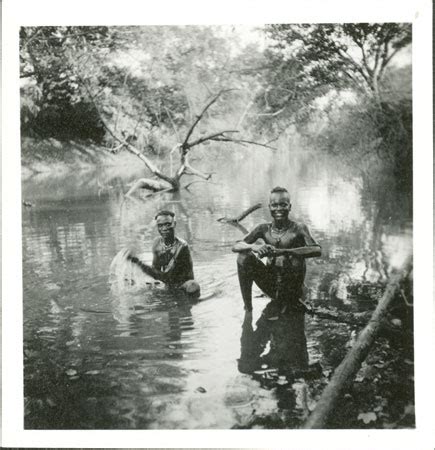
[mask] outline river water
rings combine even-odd
[[[353,283],[383,283],[392,269],[400,266],[412,246],[410,210],[405,198],[395,199],[390,191],[377,200],[362,188],[362,181],[316,153],[288,153],[251,149],[232,153],[222,152],[196,163],[206,169],[213,165],[213,183],[195,183],[179,194],[163,193],[139,201],[125,200],[123,194],[136,175],[143,175],[140,161],[136,170],[113,168],[104,171],[72,174],[65,177],[36,177],[23,182],[23,200],[31,203],[32,207],[23,207],[23,266],[25,427],[49,429],[223,429],[248,426],[254,417],[284,413],[298,421],[309,404],[303,382],[296,380],[283,394],[251,375],[252,369],[272,368],[272,361],[297,360],[307,351],[310,365],[319,361],[324,371],[332,369],[344,355],[354,334],[350,326],[306,316],[306,342],[294,335],[301,323],[281,322],[265,325],[259,318],[268,301],[255,291],[253,318],[245,317],[236,274],[236,257],[230,250],[234,242],[243,237],[243,230],[216,220],[224,216],[231,216],[260,201],[265,206],[247,217],[241,224],[248,230],[261,221],[268,221],[267,199],[269,190],[276,185],[287,186],[292,196],[292,217],[305,223],[322,248],[322,258],[307,260],[306,298],[326,306],[333,296],[337,307],[359,308],[346,287]],[[173,210],[177,216],[177,234],[189,242],[197,278],[207,299],[193,305],[162,290],[134,287],[122,291],[114,289],[109,282],[109,266],[119,250],[129,247],[149,258],[150,243],[156,235],[152,216],[161,208]]]

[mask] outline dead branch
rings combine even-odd
[[[249,233],[249,231],[244,226],[237,222],[224,222],[226,221],[222,222],[225,223],[229,225],[233,226],[243,233],[245,235]]]
[[[169,187],[165,184],[164,184],[157,180],[150,179],[144,178],[140,178],[142,179],[137,180],[125,195],[129,197],[136,191],[139,189],[146,189],[150,190],[154,192],[158,192],[164,190],[173,190],[173,186]]]
[[[144,162],[148,169],[156,176],[167,182],[168,184],[174,188],[177,188],[177,180],[164,174],[150,160],[137,149],[127,141],[121,138],[114,133],[104,120],[94,99],[92,93],[89,88],[86,82],[78,75],[82,84],[85,88],[93,105],[98,116],[103,126],[115,140],[124,145],[127,150],[134,154],[140,159]]]
[[[124,146],[124,144],[122,143],[113,148],[109,149],[110,152],[115,154],[119,152]]]
[[[309,429],[313,429],[324,428],[339,399],[360,368],[362,363],[368,355],[369,351],[380,331],[389,306],[393,300],[397,291],[400,289],[400,281],[409,274],[412,269],[412,259],[409,257],[400,271],[392,279],[388,285],[371,318],[366,326],[360,334],[356,342],[345,358],[335,371],[333,376],[318,402],[315,409],[302,428]]]
[[[223,217],[218,219],[219,222],[230,223],[238,223],[248,216],[250,214],[256,210],[262,207],[262,203],[258,203],[254,205],[243,211],[242,213],[235,217]]]
[[[173,192],[173,188],[169,187],[170,188],[167,188],[153,192],[145,196],[145,198],[149,198],[154,196],[168,192]]]
[[[226,135],[229,133],[237,133],[239,130],[223,130],[214,132],[190,142],[188,142],[195,128],[209,108],[214,104],[223,93],[235,90],[231,89],[222,90],[212,97],[197,116],[187,132],[183,143],[176,145],[170,154],[171,162],[171,175],[169,176],[164,173],[149,159],[138,149],[132,145],[129,139],[119,135],[111,129],[103,117],[87,82],[77,73],[78,78],[85,89],[102,125],[115,141],[119,143],[115,151],[124,147],[130,152],[142,160],[151,173],[161,180],[165,181],[165,185],[155,180],[143,179],[138,180],[126,194],[129,198],[137,189],[149,189],[153,191],[168,190],[178,191],[180,188],[180,178],[184,175],[189,175],[196,176],[204,180],[210,180],[212,173],[204,173],[190,165],[188,161],[188,153],[191,148],[211,140],[229,142],[234,142],[240,144],[250,144],[268,147],[267,145],[241,139],[234,139]],[[179,150],[180,164],[174,176],[172,176],[172,153],[177,149]],[[170,114],[166,107],[166,111],[171,122],[175,132],[178,136],[177,130]],[[135,131],[140,122],[140,117],[134,129]]]
[[[202,118],[207,110],[214,104],[223,93],[229,92],[234,90],[236,89],[229,89],[225,90],[222,90],[217,93],[204,107],[200,113],[201,114],[197,115],[195,120],[189,129],[182,145],[183,148],[188,148],[188,141],[194,130],[196,126]]]
[[[182,187],[185,188],[183,189],[189,190],[189,187],[195,184],[202,183],[212,184],[215,185],[219,185],[218,183],[214,183],[208,180],[197,180],[189,183]]]
[[[194,168],[188,164],[185,164],[183,174],[188,175],[196,176],[205,180],[209,180],[212,176],[212,174],[210,173],[206,174]]]
[[[272,150],[277,150],[276,148],[268,145],[268,143],[263,144],[253,141],[242,139],[237,139],[226,137],[220,138],[219,137],[211,139],[215,141],[228,142],[232,142],[240,144],[250,144],[259,146],[271,149]]]
[[[225,138],[224,132],[225,133],[237,133],[240,131],[236,130],[223,130],[225,131],[216,132],[198,139],[190,143],[186,144],[183,148],[186,150],[192,148],[192,147],[200,144],[208,140],[216,140],[217,137],[221,136]]]
[[[272,113],[255,113],[252,115],[259,116],[269,116],[273,117],[278,115],[285,110],[285,106],[277,111]]]

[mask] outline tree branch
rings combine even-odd
[[[202,118],[207,110],[215,103],[222,94],[231,91],[236,90],[234,89],[228,89],[226,90],[222,90],[217,93],[204,107],[200,113],[201,114],[197,115],[195,120],[189,129],[182,145],[183,148],[189,148],[188,141],[196,126]]]
[[[204,173],[194,168],[187,163],[184,165],[184,169],[183,173],[186,175],[198,176],[199,177],[205,180],[209,180],[210,179],[212,175],[211,173],[207,174]]]
[[[189,149],[204,142],[208,140],[213,140],[217,137],[221,136],[225,137],[223,133],[237,133],[240,131],[236,130],[223,130],[225,131],[215,132],[213,133],[204,137],[197,139],[197,140],[187,144],[184,148]]]
[[[278,150],[274,147],[270,146],[266,142],[265,144],[243,139],[235,139],[227,137],[223,137],[223,138],[216,137],[216,138],[211,139],[215,141],[226,142],[233,142],[239,144],[250,144],[259,146],[267,148],[273,150]]]
[[[364,47],[364,42],[361,41],[357,39],[353,38],[354,41],[359,48],[360,48],[362,55],[363,64],[366,69],[368,74],[370,75],[372,74],[372,70],[369,65],[367,59]]]
[[[273,113],[255,113],[252,115],[259,116],[276,116],[278,115],[285,110],[285,107],[284,107]]]
[[[214,183],[207,180],[203,181],[204,180],[197,180],[189,183],[184,186],[184,189],[189,190],[189,187],[192,185],[199,183],[204,183],[218,185],[218,183]]]
[[[262,203],[258,203],[248,208],[241,213],[237,216],[233,217],[223,217],[218,219],[219,222],[230,223],[237,223],[241,221],[253,212],[262,207]]]
[[[365,73],[361,66],[358,65],[347,53],[342,51],[343,50],[338,49],[337,52],[340,56],[344,60],[350,64],[358,73],[360,73],[363,78],[366,82],[369,87],[372,86],[368,77]]]
[[[126,197],[130,197],[133,193],[139,189],[148,189],[154,192],[166,191],[173,190],[173,187],[169,187],[165,184],[163,184],[157,180],[142,178],[135,182],[125,195]]]
[[[125,146],[127,150],[135,155],[144,162],[144,163],[151,172],[158,177],[169,183],[172,187],[176,187],[176,182],[173,178],[168,176],[164,174],[144,155],[137,149],[127,141],[121,138],[115,134],[107,124],[100,113],[99,109],[94,100],[92,93],[84,80],[83,80],[79,74],[78,76],[81,82],[85,88],[96,111],[98,115],[100,120],[104,127],[114,139]]]
[[[379,76],[381,77],[386,67],[394,56],[403,48],[397,48],[386,58],[385,58],[381,66],[381,68],[379,74],[380,74]]]
[[[412,269],[412,262],[411,257],[408,257],[402,269],[390,281],[371,318],[344,359],[336,369],[329,383],[323,392],[318,402],[315,409],[302,428],[309,429],[324,428],[327,423],[328,419],[333,412],[338,400],[342,395],[348,385],[353,379],[369,352],[371,347],[378,336],[389,306],[393,300],[397,291],[400,289],[400,282],[407,276]]]

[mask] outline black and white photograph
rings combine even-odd
[[[16,27],[17,84],[19,88],[18,149],[3,148],[3,155],[14,151],[19,162],[19,247],[18,319],[18,354],[21,397],[18,415],[23,431],[112,430],[123,431],[240,430],[253,441],[258,430],[307,430],[416,431],[419,414],[414,355],[425,351],[416,345],[418,303],[432,303],[415,286],[421,276],[414,270],[416,239],[415,103],[415,28],[411,20],[293,21],[285,15],[282,20],[243,23],[229,13],[225,23],[195,22],[132,23],[101,22],[27,21]],[[14,299],[4,292],[3,303]]]

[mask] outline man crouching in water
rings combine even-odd
[[[157,228],[160,236],[155,239],[152,246],[153,257],[152,266],[147,265],[134,256],[129,253],[127,259],[136,264],[141,268],[143,272],[157,280],[162,281],[171,288],[178,288],[182,290],[190,297],[196,299],[200,297],[200,285],[194,280],[193,265],[192,260],[188,245],[185,241],[175,236],[175,230],[176,222],[174,212],[163,210],[157,213],[155,217]]]
[[[290,196],[287,190],[281,187],[276,187],[270,192],[269,208],[272,218],[272,222],[258,225],[241,241],[237,242],[231,250],[239,254],[237,261],[238,273],[240,288],[246,311],[252,311],[252,285],[254,281],[261,290],[273,300],[265,311],[268,318],[273,319],[286,310],[294,310],[305,311],[301,302],[303,285],[306,271],[305,258],[321,256],[321,249],[311,236],[305,224],[293,222],[288,216],[291,209]],[[266,266],[260,259],[264,257],[268,257]],[[264,242],[260,244],[255,244],[260,238]]]

